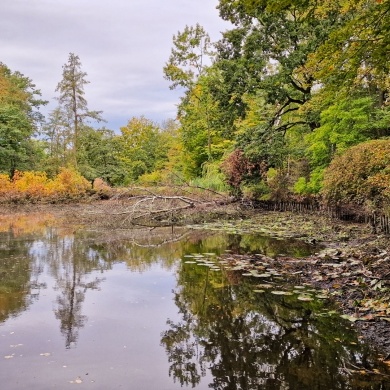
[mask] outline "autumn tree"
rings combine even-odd
[[[381,140],[373,140],[361,143],[348,149],[333,160],[325,172],[324,187],[322,192],[327,202],[332,205],[351,205],[359,207],[364,207],[368,212],[377,209],[388,209],[390,205],[390,139],[383,139]]]
[[[158,125],[145,117],[132,117],[126,126],[120,128],[122,134],[118,139],[118,143],[119,159],[125,167],[126,173],[125,183],[133,182],[137,181],[139,177],[145,174],[153,172],[160,164],[167,160],[167,155],[169,144],[163,141],[162,134]]]

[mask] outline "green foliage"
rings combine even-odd
[[[308,145],[307,152],[313,167],[326,167],[330,162],[334,155],[345,150],[350,147],[359,143],[375,137],[378,133],[380,134],[386,131],[389,126],[386,122],[386,118],[389,114],[387,109],[376,109],[370,96],[354,98],[353,97],[337,99],[334,104],[323,110],[321,114],[321,126],[315,132],[311,133],[306,136],[306,141]],[[373,127],[376,127],[375,132]]]
[[[225,177],[221,170],[219,162],[208,162],[203,165],[202,170],[202,176],[198,178],[193,179],[190,181],[190,185],[210,189],[214,191],[222,192],[226,192],[230,189],[225,180]]]
[[[37,111],[41,105],[46,104],[46,102],[36,98],[40,93],[30,79],[17,72],[13,72],[5,65],[0,62],[0,172],[8,173],[12,176],[17,169],[24,169],[29,164],[34,163],[37,159],[36,149],[32,139],[37,130],[38,126],[42,119],[41,114]]]
[[[87,73],[81,70],[81,62],[79,57],[73,53],[69,53],[68,61],[63,67],[62,79],[58,84],[56,90],[59,94],[58,101],[60,106],[53,113],[51,117],[51,122],[47,130],[50,137],[62,138],[62,153],[65,153],[68,161],[74,168],[77,168],[77,154],[79,146],[79,138],[82,125],[86,120],[91,119],[99,122],[102,121],[101,115],[101,111],[90,111],[85,97],[84,86],[90,82],[86,80]]]
[[[126,169],[119,157],[118,148],[118,136],[112,131],[104,128],[96,130],[88,126],[82,126],[79,138],[79,147],[77,155],[78,167],[81,174],[86,178],[91,181],[97,178],[101,178],[111,186],[123,184],[126,174]]]
[[[293,185],[293,193],[300,195],[306,195],[319,194],[322,188],[323,182],[324,173],[324,169],[320,167],[317,167],[310,172],[310,178],[308,179],[305,177],[299,177],[297,181]]]
[[[142,116],[138,118],[134,117],[128,122],[127,126],[121,128],[122,135],[117,139],[118,153],[118,157],[122,164],[126,172],[125,184],[137,181],[142,175],[153,172],[155,170],[162,167],[167,159],[167,155],[170,145],[167,141],[166,136],[155,123]]]
[[[259,182],[247,185],[242,186],[242,195],[244,199],[257,200],[269,200],[271,196],[271,191],[269,187],[265,181],[264,180],[260,180]]]
[[[186,26],[183,32],[178,32],[178,34],[173,36],[173,47],[168,61],[163,68],[165,78],[172,82],[171,90],[179,86],[187,89],[191,89],[198,77],[202,74],[208,58],[210,61],[213,56],[212,47],[209,36],[201,25],[198,24],[194,27]]]
[[[350,148],[341,155],[336,157],[325,172],[324,185],[322,192],[325,199],[331,205],[348,204],[367,207],[369,209],[383,208],[390,203],[390,139],[382,139],[365,142]]]

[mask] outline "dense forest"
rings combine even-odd
[[[154,123],[145,116],[131,118],[118,132],[105,128],[102,112],[90,110],[83,89],[88,80],[77,54],[70,53],[57,88],[57,107],[45,119],[38,109],[46,103],[31,79],[0,62],[0,195],[4,196],[15,190],[57,192],[72,188],[75,194],[86,190],[97,179],[113,187],[126,186],[136,183],[142,185],[167,185],[189,183],[221,191],[228,191],[239,197],[268,200],[305,199],[317,198],[332,205],[344,204],[357,206],[367,211],[378,210],[387,211],[390,207],[390,75],[389,71],[390,31],[390,0],[220,0],[218,7],[221,18],[232,23],[233,28],[224,32],[219,42],[212,42],[202,25],[188,26],[173,36],[172,50],[162,71],[172,89],[179,88],[182,93],[176,118],[161,124]]]

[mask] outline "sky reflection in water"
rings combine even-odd
[[[0,382],[5,389],[65,389],[78,384],[90,389],[178,389],[184,387],[200,389],[321,389],[390,389],[390,384],[382,377],[377,380],[350,374],[352,366],[375,368],[373,359],[360,344],[354,332],[335,315],[329,315],[326,301],[299,302],[294,296],[276,296],[268,292],[261,294],[254,292],[258,280],[242,277],[240,272],[216,270],[190,262],[186,255],[193,253],[221,253],[227,249],[234,252],[253,251],[278,251],[276,242],[263,237],[229,235],[212,232],[188,232],[176,229],[173,235],[163,236],[158,232],[149,233],[140,240],[117,240],[73,227],[59,228],[42,216],[28,216],[13,220],[2,220],[0,239]],[[290,243],[294,252],[307,250],[301,244]],[[279,241],[285,254],[288,249],[284,243]],[[183,240],[175,241],[181,234]]]

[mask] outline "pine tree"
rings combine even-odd
[[[76,55],[70,52],[68,61],[63,67],[62,79],[58,84],[56,90],[60,95],[58,98],[59,106],[67,115],[69,122],[69,128],[71,133],[69,137],[70,141],[69,148],[71,153],[70,164],[77,168],[77,155],[79,134],[83,123],[89,118],[99,122],[103,120],[100,115],[103,111],[89,111],[87,101],[84,96],[84,86],[90,82],[86,80],[87,73],[81,70],[81,64],[79,56]]]

